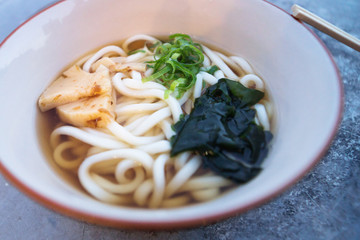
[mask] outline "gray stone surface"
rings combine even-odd
[[[144,231],[115,229],[93,225],[68,218],[38,205],[9,184],[4,178],[0,176],[0,239],[112,239],[164,239],[168,240],[177,239],[360,239],[360,61],[360,53],[315,30],[315,31],[325,43],[333,55],[343,78],[345,95],[345,105],[343,119],[338,133],[326,154],[315,168],[305,176],[302,180],[272,201],[258,208],[251,210],[244,214],[230,218],[212,225],[191,229],[168,231]],[[314,12],[360,39],[360,0],[355,0],[271,0],[269,1],[289,12],[293,3],[297,3]],[[21,0],[0,0],[0,42],[15,28],[33,14],[56,1],[36,0],[29,1]]]

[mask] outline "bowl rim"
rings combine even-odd
[[[311,170],[322,158],[325,155],[338,131],[343,116],[344,108],[344,90],[343,83],[340,72],[330,51],[325,44],[313,30],[302,22],[280,7],[266,0],[261,0],[286,14],[310,32],[322,47],[328,56],[335,71],[339,88],[339,107],[336,120],[332,130],[322,148],[306,168],[290,181],[263,198],[241,207],[236,208],[228,211],[216,214],[211,214],[207,216],[197,217],[190,219],[169,222],[169,221],[148,222],[123,220],[115,218],[100,216],[69,207],[63,204],[54,201],[42,195],[24,184],[14,175],[7,169],[0,159],[0,173],[14,186],[37,203],[42,205],[62,215],[70,217],[74,219],[99,225],[120,228],[133,229],[156,230],[180,228],[187,228],[201,226],[216,222],[235,215],[243,213],[249,210],[262,205],[278,196],[297,182]],[[66,1],[67,0],[60,0],[40,10],[14,29],[0,44],[0,49],[9,38],[22,27],[30,21],[46,11]]]

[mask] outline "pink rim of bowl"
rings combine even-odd
[[[296,175],[288,182],[282,184],[270,193],[263,197],[245,205],[222,212],[218,213],[211,213],[207,215],[195,216],[185,219],[169,221],[162,221],[148,222],[132,220],[132,221],[117,218],[107,217],[72,208],[62,203],[53,200],[31,188],[27,185],[7,168],[2,159],[0,159],[0,170],[5,177],[24,193],[36,201],[49,208],[59,213],[92,223],[114,227],[127,228],[154,229],[159,229],[180,228],[197,226],[214,222],[241,213],[265,203],[277,196],[294,184],[306,174],[322,157],[326,152],[331,143],[336,133],[342,117],[343,107],[343,89],[340,75],[335,63],[329,51],[324,44],[307,26],[293,18],[286,12],[280,8],[266,1],[257,1],[256,4],[266,4],[271,11],[277,11],[276,14],[285,15],[285,17],[298,24],[312,34],[314,40],[318,42],[326,53],[331,62],[333,70],[336,74],[339,100],[337,99],[339,106],[336,110],[337,114],[336,119],[326,140],[322,145],[321,149],[319,149],[307,166],[303,167],[302,171]],[[41,11],[22,24],[9,35],[0,45],[0,55],[1,53],[1,48],[17,31],[30,22],[36,20],[38,16],[51,9],[53,9],[65,2],[72,2],[70,1],[61,1]]]

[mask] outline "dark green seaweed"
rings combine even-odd
[[[192,111],[189,115],[183,116],[173,127],[176,133],[171,140],[172,148],[171,157],[185,151],[191,151],[201,155],[204,167],[208,167],[215,172],[236,182],[244,183],[256,176],[261,170],[261,165],[268,152],[268,144],[272,137],[272,135],[269,131],[265,131],[254,122],[255,112],[251,107],[263,98],[264,93],[254,89],[250,89],[237,82],[226,79],[220,79],[218,83],[208,88],[205,93],[196,100]]]

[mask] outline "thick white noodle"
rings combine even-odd
[[[101,187],[107,191],[116,194],[126,194],[134,192],[137,187],[143,182],[145,178],[145,174],[143,169],[139,167],[135,168],[134,167],[135,176],[133,180],[128,183],[114,183],[109,180],[97,174],[93,174],[92,176],[93,180],[94,181]],[[119,164],[120,165],[121,161]]]
[[[93,146],[89,148],[87,152],[86,157],[88,157],[99,153],[102,152],[106,151],[107,149],[102,148],[94,146]]]
[[[154,69],[152,68],[150,68],[146,70],[144,74],[145,77],[148,77],[152,75],[154,71]]]
[[[137,90],[150,89],[155,89],[166,90],[166,87],[158,83],[154,82],[142,82],[141,78],[140,80],[139,80],[135,78],[126,78],[122,79],[123,82],[126,87]]]
[[[201,164],[201,157],[196,155],[189,160],[177,173],[169,183],[166,188],[165,193],[165,197],[169,197],[177,191],[193,174],[197,171]]]
[[[129,104],[124,106],[116,107],[115,111],[117,115],[126,114],[134,114],[151,111],[155,111],[163,108],[167,106],[168,105],[164,102],[161,101],[154,103],[145,103]]]
[[[230,59],[234,61],[240,68],[241,66],[242,71],[246,74],[254,74],[254,72],[252,68],[248,62],[244,59],[240,57],[236,56],[231,56]]]
[[[139,149],[150,154],[154,154],[167,152],[171,150],[171,146],[169,141],[165,140],[160,140],[160,141],[152,143],[145,145],[138,146],[137,149]]]
[[[115,175],[115,179],[120,183],[128,183],[132,181],[134,179],[131,179],[126,175],[127,171],[128,171],[136,167],[138,167],[138,163],[135,161],[131,159],[123,159],[115,166],[114,167]]]
[[[187,91],[183,94],[183,95],[178,101],[179,105],[181,106],[187,102],[191,96],[192,94],[192,89],[191,89]]]
[[[90,134],[97,136],[106,138],[114,140],[116,140],[116,138],[112,135],[109,133],[105,133],[107,132],[103,131],[107,129],[97,128],[84,127],[82,128],[81,129]]]
[[[170,122],[166,120],[163,120],[160,124],[160,126],[164,133],[166,137],[166,139],[170,139],[174,134],[175,136],[175,134],[174,130],[173,130]]]
[[[95,170],[93,166],[97,163],[105,162],[110,160],[114,160],[122,158],[127,159],[132,159],[137,162],[143,166],[147,174],[147,176],[151,176],[151,173],[153,164],[153,160],[150,155],[144,152],[137,149],[120,149],[118,150],[111,150],[97,154],[91,156],[85,159],[78,169],[78,176],[81,183],[84,188],[92,195],[96,198],[102,201],[112,203],[122,203],[128,200],[126,197],[113,194],[99,186],[94,179],[96,173],[90,172]]]
[[[242,73],[243,75],[243,72],[241,68],[241,67],[238,66],[230,57],[226,56],[223,54],[219,52],[215,51],[213,52],[216,53],[229,67],[237,73],[241,75]]]
[[[226,187],[234,184],[233,183],[233,182],[220,176],[202,176],[200,177],[195,177],[189,180],[182,185],[177,191],[178,193],[180,192],[197,190],[206,189],[217,187]]]
[[[203,78],[202,73],[201,75],[200,73],[196,75],[196,80],[193,93],[193,98],[195,99],[201,96],[203,82]]]
[[[129,45],[134,42],[136,41],[143,40],[148,41],[152,43],[157,43],[155,42],[159,41],[159,40],[151,36],[144,34],[139,34],[132,36],[128,38],[123,42],[122,47],[127,53],[129,50]]]
[[[215,78],[219,79],[224,78],[225,78],[225,77],[224,73],[220,70],[216,71],[214,74]]]
[[[183,152],[176,156],[174,164],[174,166],[177,172],[178,171],[185,165],[185,164],[189,158],[191,154],[190,152]]]
[[[214,76],[206,72],[201,72],[198,74],[201,74],[203,78],[204,81],[210,85],[213,85],[217,83],[218,81],[218,79]]]
[[[114,121],[107,125],[107,129],[113,133],[118,139],[129,144],[137,146],[138,145],[142,145],[151,143],[155,141],[161,140],[164,136],[161,134],[157,136],[148,137],[136,136],[130,132],[125,128],[118,123]]]
[[[213,51],[208,48],[204,46],[202,46],[205,53],[210,59],[211,60],[213,65],[217,65],[218,66],[220,70],[222,70],[225,75],[229,78],[233,79],[237,79],[238,77],[226,64],[220,57],[216,55]]]
[[[209,188],[211,189],[206,189],[194,191],[191,192],[192,197],[196,200],[200,202],[207,201],[213,199],[221,194],[219,188]]]
[[[261,125],[260,124],[259,120],[256,114],[254,120],[257,125]]]
[[[134,201],[135,201],[137,205],[142,207],[145,206],[151,193],[153,190],[154,186],[153,179],[148,179],[142,183],[136,190],[134,194]]]
[[[210,62],[209,58],[205,55],[204,56],[203,66],[206,68],[210,67]]]
[[[168,103],[168,104],[170,108],[175,122],[179,120],[180,116],[182,113],[181,107],[177,100],[174,97],[170,96],[166,99],[164,98],[165,94],[165,91],[157,89],[137,90],[133,90],[126,87],[123,83],[121,79],[122,75],[118,73],[114,75],[113,80],[113,84],[115,88],[118,92],[127,96],[131,96],[139,98],[152,97],[156,97],[163,100]]]
[[[136,135],[141,135],[145,133],[158,124],[163,120],[171,116],[171,112],[168,106],[155,112],[148,117],[145,121],[138,125],[136,129],[134,129],[133,134]]]
[[[102,148],[107,149],[115,149],[124,148],[128,146],[128,145],[122,142],[116,141],[118,140],[113,140],[106,137],[101,137],[94,134],[89,133],[78,128],[70,126],[62,126],[58,128],[57,128],[51,133],[50,140],[52,146],[56,145],[58,140],[59,140],[60,135],[65,135],[73,137],[85,143]]]
[[[55,147],[53,154],[54,161],[61,167],[65,169],[75,169],[82,163],[83,159],[82,155],[78,156],[77,155],[75,159],[70,159],[70,160],[63,157],[63,152],[69,149],[79,148],[80,147],[79,143],[78,143],[71,141],[64,141]]]
[[[264,105],[258,103],[254,105],[254,107],[256,111],[256,115],[259,121],[261,126],[263,126],[264,130],[270,131],[270,123]]]
[[[91,65],[100,58],[106,54],[112,52],[114,52],[120,55],[121,56],[126,56],[126,54],[124,51],[124,50],[117,46],[107,46],[103,48],[102,48],[86,61],[83,66],[83,70],[87,72],[90,72]]]
[[[271,102],[266,100],[263,100],[262,103],[264,106],[265,107],[268,119],[271,119],[273,114],[273,106]]]
[[[141,81],[142,79],[141,73],[137,71],[131,71],[130,74],[132,79],[134,80]]]
[[[257,75],[253,74],[248,74],[239,79],[239,81],[240,83],[249,88],[253,88],[253,87],[258,90],[263,91],[264,91],[264,84],[263,82]]]
[[[124,116],[123,116],[125,120],[127,117],[127,120],[125,124],[124,125],[126,130],[132,132],[141,124],[148,119],[149,116],[147,115],[139,115],[139,114],[134,117],[135,115],[132,117],[130,119],[128,115]],[[119,122],[121,121],[116,121]]]
[[[189,99],[190,100],[186,101],[182,108],[183,108],[183,110],[186,114],[190,114],[193,107],[193,100]]]
[[[126,56],[125,62],[134,62],[138,61],[146,56],[148,54],[145,52],[146,53],[140,52],[133,54],[127,57]]]
[[[152,208],[156,208],[160,205],[163,198],[164,193],[165,189],[165,166],[166,162],[170,160],[170,159],[169,155],[165,154],[161,154],[155,161],[153,169],[154,190],[149,203],[149,207]]]

